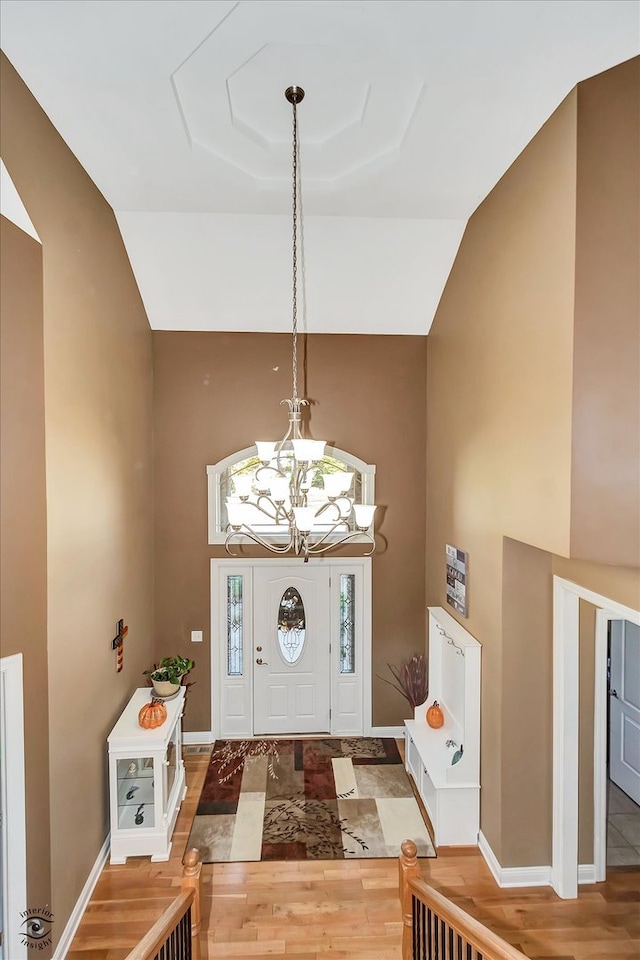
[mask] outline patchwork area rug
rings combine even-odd
[[[269,739],[237,741],[216,740],[187,847],[198,847],[203,862],[278,860],[309,860],[398,857],[403,839],[415,840],[420,857],[436,855],[394,739],[368,738],[334,738],[326,739]]]

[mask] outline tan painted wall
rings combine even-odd
[[[563,574],[638,609],[639,592],[636,520],[638,508],[638,166],[639,123],[637,62],[620,66],[572,92],[471,218],[429,338],[428,365],[427,597],[430,604],[445,602],[443,551],[447,541],[469,552],[470,610],[465,625],[483,644],[481,828],[503,867],[550,863],[551,794],[550,717],[551,691],[551,573]],[[587,718],[582,715],[581,812],[593,787],[585,768]],[[591,825],[585,814],[581,828],[581,854],[586,856]],[[594,559],[592,564],[566,559],[572,549]],[[592,670],[584,659],[583,682],[593,685]]]
[[[509,861],[502,859],[502,865],[546,865],[551,844],[552,815],[552,576],[558,575],[635,609],[640,609],[640,571],[567,560],[505,538],[503,592],[504,692],[502,715],[503,743],[503,783],[502,816],[505,835],[508,839]],[[579,847],[579,863],[593,864],[594,718],[595,646],[595,606],[581,599],[579,630]],[[519,815],[523,792],[530,798],[527,831],[522,829]]]
[[[185,717],[185,730],[210,730],[209,638],[210,634],[209,557],[226,555],[223,547],[207,546],[206,466],[252,444],[258,438],[283,437],[288,419],[280,400],[291,395],[291,337],[286,335],[154,332],[155,403],[156,617],[158,654],[189,653],[197,662]],[[311,335],[306,344],[306,395],[311,401],[310,433],[377,465],[376,484],[378,547],[373,559],[374,603],[373,618],[374,672],[389,677],[386,665],[425,648],[424,528],[426,338]],[[406,715],[406,700],[375,678],[373,715],[375,724],[399,724]],[[193,645],[188,641],[191,629],[203,629],[206,643]],[[265,555],[256,547],[252,555]],[[405,471],[413,478],[407,485]]]
[[[571,556],[626,566],[640,566],[640,74],[640,57],[581,84],[578,90],[578,152],[576,262],[576,308],[575,313],[572,477]]]
[[[552,686],[553,664],[552,633],[552,558],[549,553],[505,537],[503,547],[502,629],[503,633],[503,685],[501,718],[502,734],[502,866],[543,866],[549,864],[552,830]],[[526,819],[523,823],[522,808],[526,797]]]
[[[640,571],[568,560],[505,538],[503,593],[504,676],[503,725],[503,794],[502,815],[512,862],[501,861],[503,866],[520,865],[547,865],[551,846],[552,812],[552,576],[557,575],[633,608],[640,609]],[[593,864],[594,740],[595,626],[595,606],[581,599],[579,629],[579,850],[579,864]],[[524,832],[519,818],[523,792],[531,799],[528,828]]]
[[[503,718],[514,711],[505,698],[511,668],[519,663],[527,640],[516,633],[503,639],[502,619],[503,537],[522,541],[552,552],[567,553],[569,545],[573,293],[574,257],[576,93],[562,104],[470,220],[428,340],[427,427],[427,595],[429,603],[445,605],[444,544],[452,543],[469,553],[469,617],[463,624],[482,644],[481,826],[499,861],[506,865],[518,855],[506,839],[518,833],[517,850],[535,847],[537,834],[529,834],[527,824],[537,822],[534,800],[523,793],[520,812],[512,789],[503,821],[507,767],[513,760],[512,749],[505,750]],[[505,658],[504,641],[517,645]]]
[[[578,90],[578,153],[573,420],[571,550],[572,557],[602,561],[598,564],[554,557],[554,573],[636,609],[640,609],[640,434],[640,168],[640,57],[581,84]],[[579,862],[593,862],[593,735],[595,607],[581,600],[580,629]]]
[[[112,210],[45,116],[7,60],[3,56],[1,89],[2,157],[42,241],[46,452],[50,797],[52,902],[56,937],[62,932],[108,831],[106,736],[153,656],[152,601],[153,538],[152,517],[152,366],[151,333]],[[120,616],[129,626],[124,672],[116,674],[111,642]]]
[[[546,724],[540,722],[530,745],[529,764],[541,775],[535,793],[518,751],[538,702],[548,702],[548,648],[540,637],[548,604],[548,552],[565,555],[580,539],[592,549],[596,534],[585,522],[591,454],[585,446],[571,459],[571,435],[583,429],[588,365],[595,344],[580,310],[589,302],[590,250],[580,230],[604,209],[588,200],[597,164],[575,167],[590,101],[572,93],[472,217],[427,345],[424,338],[312,336],[308,342],[308,387],[312,432],[377,464],[380,546],[374,560],[374,673],[425,644],[424,451],[428,456],[427,602],[444,605],[444,545],[449,541],[469,551],[471,586],[468,628],[483,643],[482,828],[503,866],[548,861],[548,815],[538,808],[549,792]],[[154,654],[196,651],[197,663],[185,729],[209,729],[209,558],[222,552],[206,545],[206,465],[252,442],[260,432],[281,436],[287,419],[278,401],[290,394],[290,338],[283,336],[158,333],[151,337],[112,212],[3,57],[2,62],[2,156],[43,241],[48,610],[51,864],[52,906],[60,934],[107,830],[105,736]],[[554,555],[551,570],[637,607],[640,585],[637,570],[578,563]],[[379,680],[374,680],[374,723],[398,723],[406,713],[405,701]],[[624,435],[612,453],[627,495],[634,482],[633,446]],[[110,641],[120,615],[130,624],[124,673],[117,676]],[[157,440],[154,532],[151,451],[152,338],[156,372],[154,418]],[[607,315],[616,326],[616,357],[629,341],[625,308]],[[81,818],[68,796],[69,783],[87,784]],[[153,532],[156,536],[156,649],[152,624]],[[196,649],[186,639],[192,628],[204,629],[207,642]],[[593,158],[602,127],[584,134]],[[27,528],[35,543],[42,541],[41,517]],[[605,502],[610,505],[620,485],[607,480]],[[428,445],[424,403],[428,359]],[[409,490],[400,471],[407,468],[416,480]],[[600,88],[589,91],[601,115]],[[578,334],[574,343],[574,282]],[[572,397],[574,355],[578,373]],[[43,828],[35,847],[47,844]],[[41,645],[28,667],[43,657]]]
[[[27,843],[28,906],[35,908],[51,905],[49,809],[49,738],[48,734],[46,536],[42,258],[40,244],[2,216],[0,223],[0,650],[2,657],[23,653],[23,674]]]

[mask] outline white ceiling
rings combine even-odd
[[[297,83],[307,91],[299,110],[305,238],[305,325],[310,332],[427,333],[469,216],[576,83],[640,53],[640,0],[309,0],[305,2],[256,0],[1,0],[1,47],[115,211],[153,328],[164,329],[287,330],[290,324],[290,254],[291,109],[283,89]]]

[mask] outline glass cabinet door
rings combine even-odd
[[[152,757],[134,757],[117,759],[117,782],[118,828],[136,830],[155,827],[155,813],[154,796],[155,778],[154,761]]]

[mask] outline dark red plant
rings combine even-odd
[[[394,678],[395,682],[382,677],[378,678],[390,685],[405,697],[413,709],[426,701],[428,692],[427,669],[425,658],[423,654],[414,654],[409,660],[399,666],[388,663],[387,665]]]

